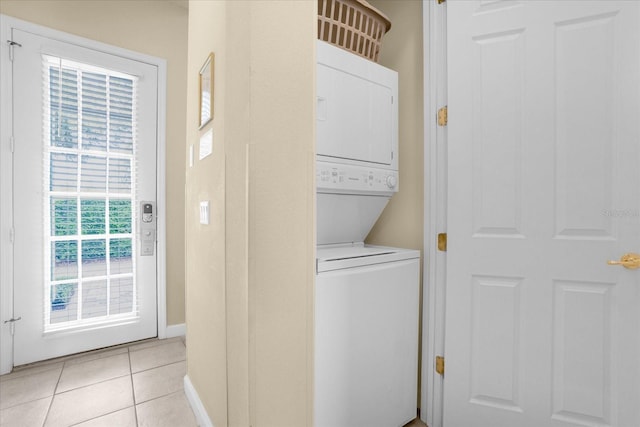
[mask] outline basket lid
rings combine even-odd
[[[389,31],[391,27],[391,22],[389,18],[388,17],[365,0],[356,0],[356,2],[360,4],[364,7],[370,10],[379,16],[381,19],[385,24],[385,33]]]

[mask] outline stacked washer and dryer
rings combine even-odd
[[[317,147],[316,170],[317,214],[317,264],[315,307],[315,374],[314,415],[316,427],[400,427],[416,417],[418,361],[419,285],[420,251],[363,244],[364,240],[390,199],[398,190],[398,74],[394,71],[319,40],[317,46]]]

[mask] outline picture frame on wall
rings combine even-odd
[[[204,64],[201,68],[199,74],[200,105],[199,106],[199,128],[201,129],[212,120],[213,116],[214,84],[214,53],[210,53],[207,58]]]

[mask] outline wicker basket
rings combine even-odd
[[[382,37],[391,27],[391,22],[387,17],[364,0],[318,0],[318,38],[378,63]]]

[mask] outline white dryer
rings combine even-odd
[[[314,415],[315,427],[400,427],[416,417],[418,362],[419,283],[420,253],[414,250],[365,245],[364,240],[393,194],[398,190],[397,133],[397,73],[323,42],[318,41],[318,102],[316,182],[317,206],[317,267],[315,301],[315,373]]]

